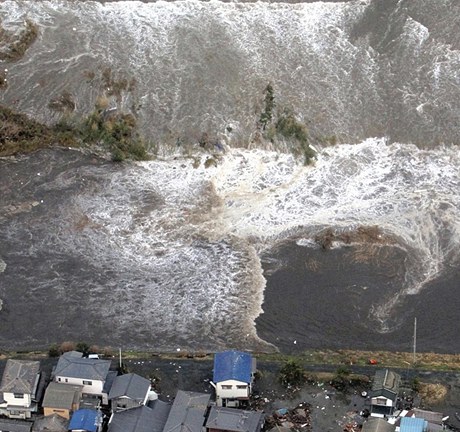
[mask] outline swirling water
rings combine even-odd
[[[0,2],[2,25],[9,29],[20,28],[26,16],[39,24],[39,38],[20,61],[6,65],[8,85],[0,94],[1,102],[51,124],[58,116],[47,104],[64,91],[72,93],[79,114],[88,113],[104,89],[98,72],[107,66],[118,76],[137,81],[133,90],[110,98],[111,106],[135,111],[144,134],[168,149],[163,159],[118,167],[76,152],[47,151],[13,161],[1,160],[2,200],[0,257],[6,266],[0,274],[2,344],[29,346],[84,337],[98,343],[164,349],[219,349],[225,347],[268,349],[281,345],[276,330],[288,321],[294,333],[315,332],[315,345],[334,346],[349,328],[344,324],[358,317],[365,342],[384,334],[398,335],[417,310],[405,315],[400,305],[421,297],[438,312],[442,299],[429,289],[431,283],[445,280],[451,291],[450,303],[456,305],[455,282],[450,275],[459,268],[460,199],[459,150],[459,34],[450,30],[458,24],[457,4],[447,1],[369,1],[289,3],[154,2],[75,2],[59,1]],[[290,107],[316,136],[335,135],[340,144],[319,149],[316,164],[304,167],[290,155],[256,147],[253,140],[263,101],[263,90],[269,81],[274,85],[277,107]],[[334,243],[331,252],[318,250],[314,237],[325,228],[351,233],[363,226],[377,226],[386,241],[372,253],[388,257],[367,267],[367,261],[356,264],[360,245]],[[225,147],[215,166],[204,163],[207,156],[185,157],[176,144],[195,144],[204,131]],[[439,314],[440,337],[427,340],[424,349],[456,350],[460,343],[454,336],[458,329],[450,316]],[[287,280],[314,300],[314,312],[288,320],[297,296],[283,285]],[[342,263],[342,273],[327,268],[328,259]],[[287,278],[301,267],[308,270],[294,282]],[[339,254],[353,249],[353,266]],[[332,319],[326,312],[333,302],[337,308]],[[341,310],[341,305],[352,305],[352,313]],[[300,349],[311,343],[307,334]],[[275,314],[277,301],[284,315]]]

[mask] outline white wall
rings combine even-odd
[[[82,393],[93,394],[98,395],[102,395],[103,386],[103,382],[99,380],[83,380],[79,378],[71,378],[63,376],[56,376],[54,381],[65,384],[78,385],[83,386]],[[93,385],[88,385],[83,383],[83,381],[91,381]]]
[[[3,398],[8,406],[12,406],[30,407],[31,403],[31,395],[29,394],[24,394],[22,398],[16,398],[14,397],[14,393],[5,393],[7,392],[3,393]]]

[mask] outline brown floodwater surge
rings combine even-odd
[[[262,260],[267,283],[264,295],[263,312],[256,321],[258,333],[261,337],[277,346],[282,352],[293,353],[309,349],[335,349],[346,348],[368,350],[387,350],[412,351],[414,316],[418,321],[417,347],[420,351],[457,352],[460,348],[455,315],[460,305],[460,301],[455,291],[458,287],[459,265],[448,268],[442,278],[428,283],[418,296],[403,296],[387,318],[392,330],[387,332],[380,331],[381,327],[376,321],[374,311],[378,305],[390,300],[404,282],[406,254],[402,249],[392,246],[380,247],[378,253],[366,254],[362,245],[345,246],[329,250],[299,246],[293,240],[264,255]]]

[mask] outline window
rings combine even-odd
[[[237,389],[244,390],[242,389],[247,389],[247,385],[237,385],[237,387],[236,385]]]
[[[68,383],[68,379],[66,378],[65,377],[65,382]]]
[[[14,398],[18,399],[22,399],[24,396],[24,394],[22,393],[14,393]]]
[[[386,405],[386,403],[387,399],[385,398],[377,398],[376,400],[376,404],[379,405]]]
[[[61,378],[59,376],[58,381],[61,382]]]
[[[92,381],[89,381],[83,380],[83,385],[92,385]]]
[[[223,390],[230,390],[232,389],[232,385],[223,385],[221,386]]]

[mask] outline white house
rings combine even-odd
[[[103,404],[108,404],[108,394],[109,390],[106,385],[111,362],[108,360],[92,359],[84,357],[82,353],[76,351],[72,351],[63,354],[60,358],[53,372],[53,377],[55,382],[66,384],[77,385],[82,386],[82,394],[101,396]]]
[[[256,361],[250,354],[237,351],[225,351],[227,352],[216,353],[214,359],[213,381],[211,383],[215,388],[217,406],[230,407],[238,407],[248,401],[252,391],[252,386],[256,369]]]
[[[8,359],[5,368],[0,386],[0,413],[10,418],[25,419],[31,418],[31,413],[37,411],[39,395],[40,369],[40,365],[39,361],[28,361]]]

